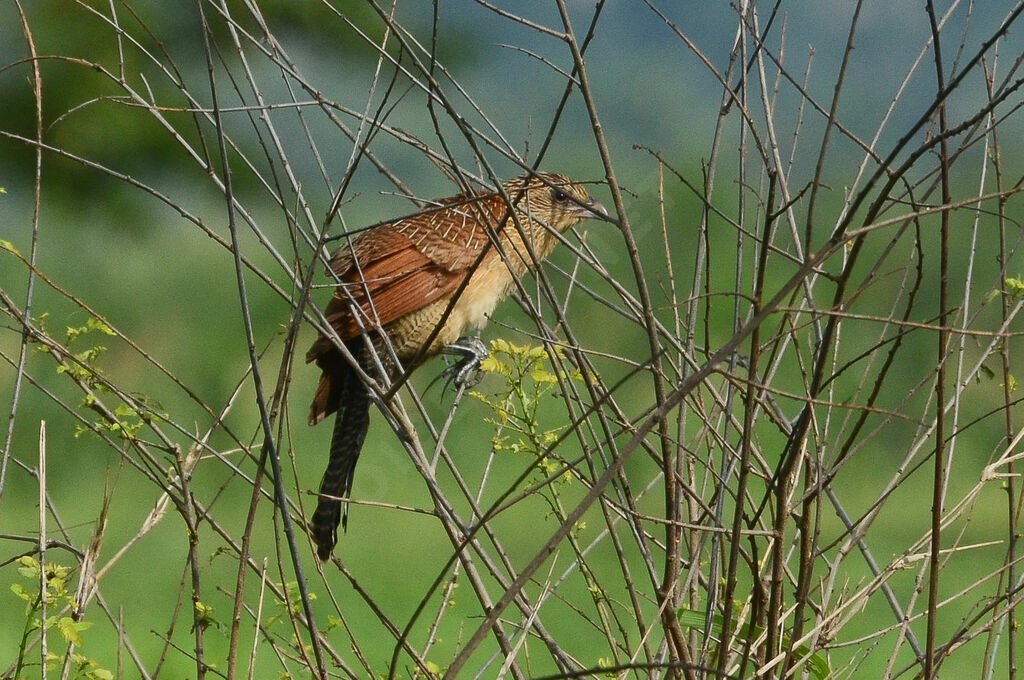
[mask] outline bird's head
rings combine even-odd
[[[503,187],[510,200],[525,217],[544,223],[560,232],[563,232],[587,218],[608,219],[609,215],[607,210],[602,204],[591,197],[583,185],[563,175],[547,172],[541,172],[509,181]]]

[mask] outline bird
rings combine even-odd
[[[320,485],[318,504],[308,525],[320,560],[329,560],[335,546],[339,524],[347,530],[348,505],[341,500],[350,496],[355,468],[369,427],[370,394],[367,386],[340,350],[339,341],[367,376],[380,375],[378,365],[392,381],[439,353],[458,355],[462,360],[444,371],[457,384],[465,384],[488,352],[478,337],[466,337],[468,331],[482,328],[498,303],[514,289],[516,281],[554,250],[560,234],[587,218],[609,219],[607,210],[581,184],[557,173],[535,172],[505,182],[501,191],[479,190],[431,202],[430,207],[413,215],[375,225],[354,235],[331,255],[327,267],[335,289],[323,315],[333,332],[321,332],[306,354],[306,363],[315,363],[321,373],[309,412],[309,425],[316,425],[332,414],[336,414],[327,466]]]

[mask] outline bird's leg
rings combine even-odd
[[[441,354],[463,357],[459,361],[449,366],[443,370],[439,377],[444,377],[447,383],[452,383],[457,387],[473,387],[480,379],[478,372],[481,361],[489,356],[489,352],[486,346],[480,338],[464,336],[450,344],[442,346],[440,350]]]

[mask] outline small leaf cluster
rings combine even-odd
[[[579,380],[583,378],[578,370],[552,372],[552,359],[544,346],[519,345],[498,339],[491,342],[489,356],[481,362],[480,370],[502,376],[505,380],[504,388],[495,394],[489,395],[475,391],[471,394],[490,408],[495,416],[486,420],[498,428],[491,444],[495,450],[534,455],[541,474],[550,475],[562,466],[547,454],[566,426],[544,427],[541,422],[545,403],[561,380]],[[567,470],[565,480],[572,478]]]
[[[81,345],[95,334],[116,337],[117,333],[104,321],[91,316],[83,326],[66,326],[64,345],[69,352],[68,358],[58,360],[57,373],[69,376],[87,392],[80,405],[84,409],[92,410],[101,414],[99,418],[94,419],[89,426],[78,424],[75,433],[76,438],[88,432],[107,432],[125,439],[132,439],[149,422],[163,418],[154,412],[158,407],[144,395],[136,394],[131,395],[132,405],[122,400],[110,410],[99,408],[97,394],[112,394],[100,365],[100,360],[107,350],[107,346],[96,344],[77,350],[73,347]],[[43,314],[38,320],[40,327],[45,328],[47,315]],[[50,347],[41,344],[39,352],[51,352]]]
[[[25,602],[25,624],[14,678],[21,677],[20,672],[25,667],[26,651],[30,637],[36,634],[46,634],[56,631],[68,646],[82,647],[85,643],[82,633],[92,626],[92,622],[79,620],[79,607],[69,586],[73,568],[54,562],[46,562],[45,569],[46,601],[56,613],[47,615],[44,621],[41,617],[42,603],[41,577],[42,568],[38,560],[31,556],[22,556],[16,561],[19,565],[18,572],[36,588],[30,588],[19,582],[11,584],[10,589],[13,594]],[[114,674],[101,667],[98,662],[81,654],[72,652],[70,659],[71,677],[92,680],[113,680]],[[63,661],[64,657],[49,650],[46,657],[47,668],[53,670]]]

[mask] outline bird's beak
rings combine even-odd
[[[580,217],[585,219],[590,218],[605,220],[609,220],[609,214],[607,209],[601,203],[594,199],[590,199],[588,202],[579,206]]]

